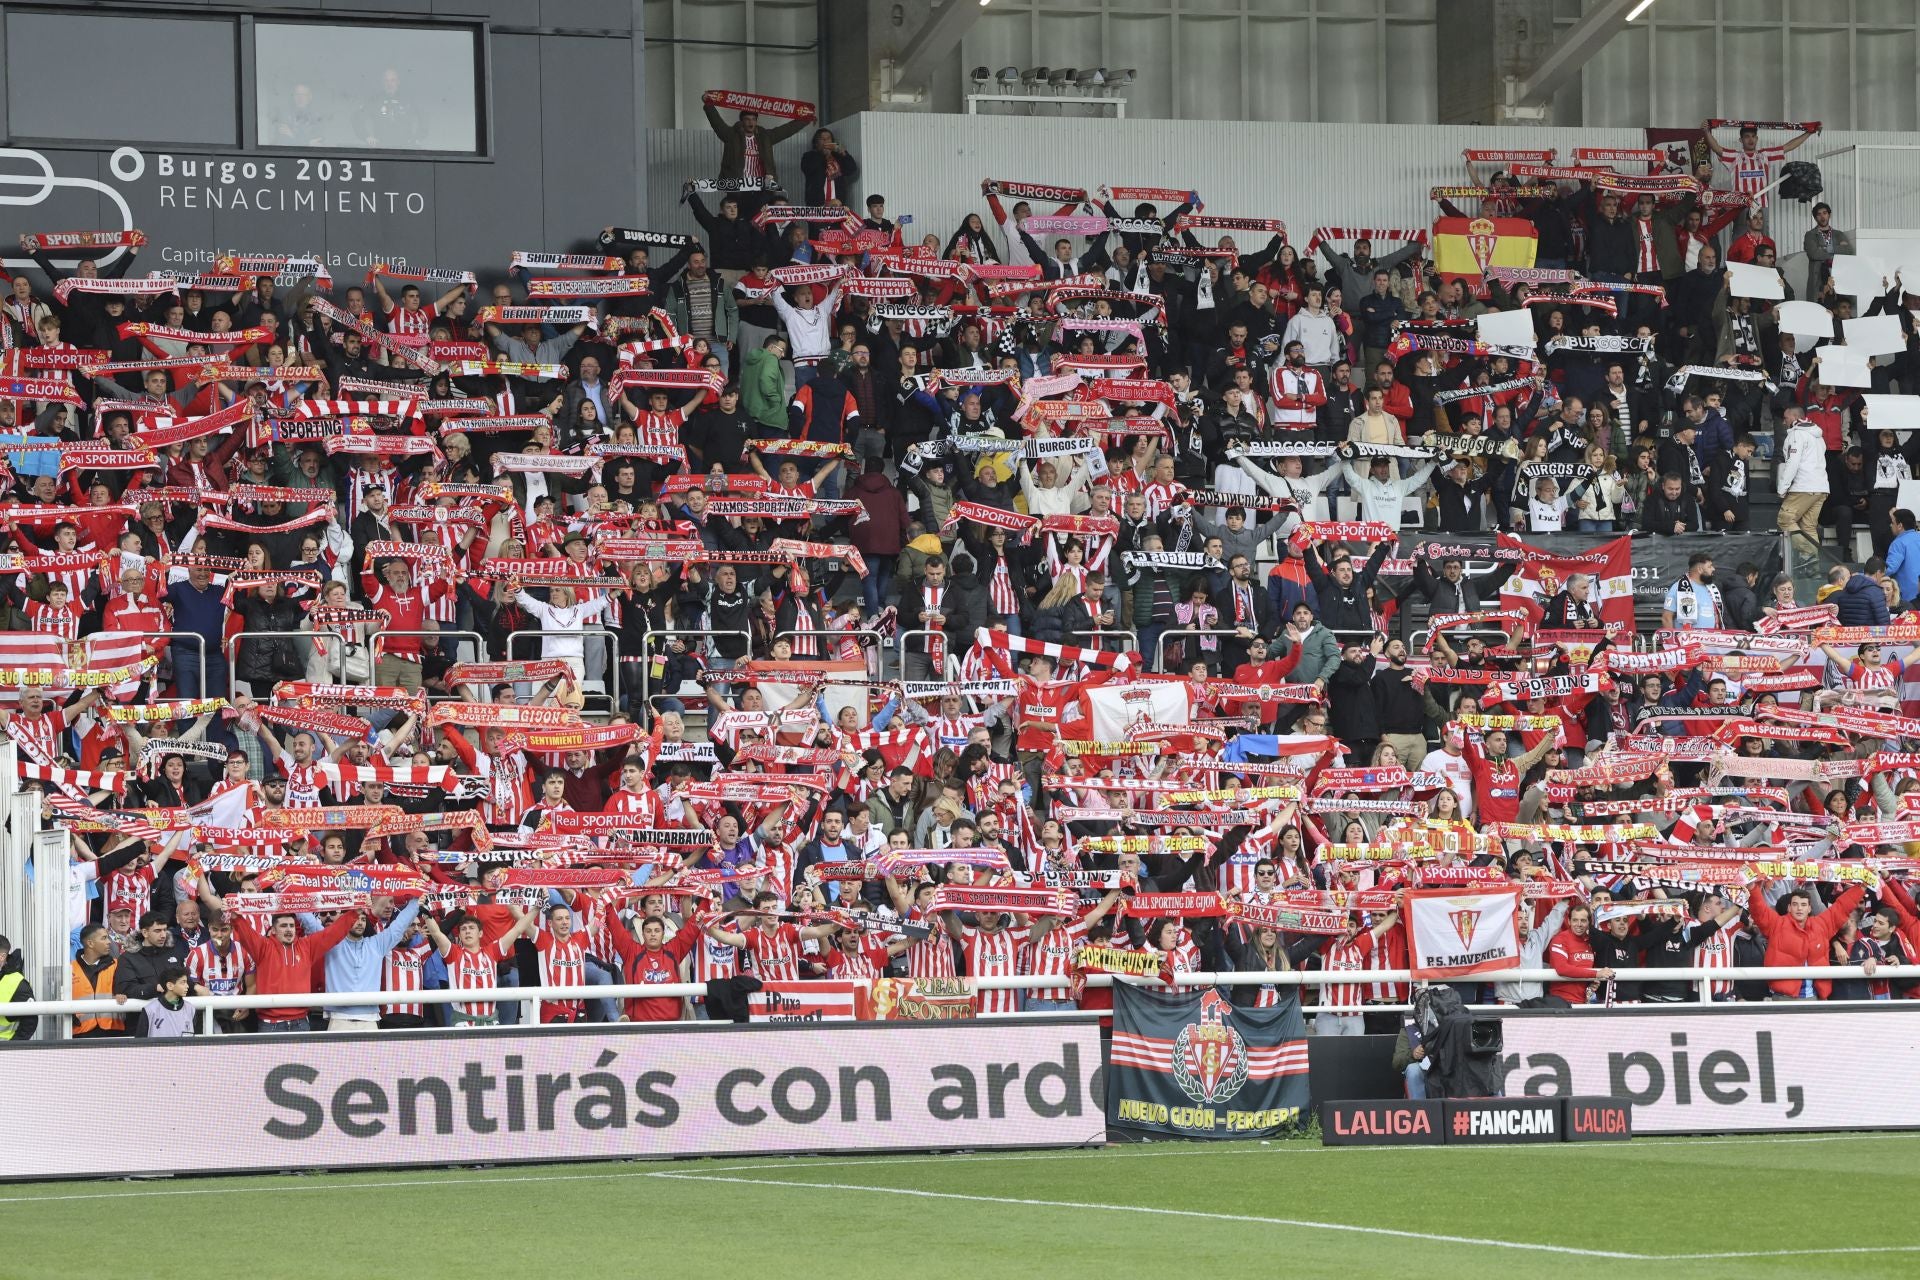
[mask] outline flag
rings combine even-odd
[[[1116,983],[1114,990],[1114,1024],[1106,1092],[1108,1124],[1120,1128],[1192,1138],[1263,1137],[1295,1127],[1310,1104],[1306,1029],[1297,998],[1291,994],[1271,1008],[1236,1007],[1216,989],[1165,992]]]
[[[1135,737],[1140,729],[1149,726],[1186,725],[1191,718],[1190,696],[1185,682],[1153,681],[1115,685],[1111,684],[1088,689],[1081,694],[1090,728],[1085,736],[1096,742],[1120,742]]]
[[[1497,891],[1465,893],[1446,888],[1409,891],[1406,898],[1410,967],[1416,980],[1444,980],[1522,967],[1517,918],[1522,890],[1517,886]]]
[[[1635,626],[1631,539],[1626,536],[1616,537],[1587,551],[1568,555],[1552,555],[1507,532],[1498,534],[1498,546],[1521,551],[1526,558],[1500,588],[1502,608],[1523,608],[1532,623],[1539,623],[1547,599],[1563,589],[1572,574],[1589,575],[1595,580],[1590,598],[1607,629],[1631,632]]]
[[[1529,268],[1534,265],[1537,245],[1537,230],[1530,221],[1520,218],[1486,218],[1442,217],[1434,223],[1433,238],[1435,268],[1443,279],[1461,278],[1477,290],[1485,270],[1491,266]]]

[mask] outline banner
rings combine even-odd
[[[1191,718],[1190,694],[1184,682],[1156,682],[1149,683],[1113,684],[1085,689],[1081,695],[1091,727],[1086,736],[1098,741],[1124,741],[1135,736],[1137,729],[1147,725],[1187,724]]]
[[[1406,899],[1410,965],[1416,980],[1449,979],[1521,967],[1521,953],[1516,921],[1521,892],[1517,887],[1498,891],[1463,893],[1446,888],[1409,891]]]
[[[1102,1061],[1098,1028],[1090,1022],[891,1026],[860,1023],[693,1034],[667,1024],[565,1029],[537,1037],[497,1037],[460,1032],[222,1037],[120,1045],[123,1052],[103,1054],[89,1044],[37,1043],[0,1055],[0,1092],[37,1101],[10,1118],[8,1143],[0,1144],[0,1179],[416,1166],[429,1135],[439,1162],[480,1163],[889,1150],[1079,1146],[1102,1141],[1104,1120],[1092,1089]],[[173,1108],[151,1106],[153,1078],[162,1069],[183,1078],[220,1080],[221,1105],[185,1129]],[[1020,1076],[1009,1088],[988,1085],[1017,1062]],[[730,1049],[714,1043],[713,1034],[739,1037]],[[1297,1068],[1304,1096],[1305,1043]]]
[[[1749,1005],[1719,1006],[1693,1013],[1598,1013],[1575,1019],[1563,1013],[1503,1015],[1505,1092],[1508,1097],[1608,1095],[1632,1105],[1635,1134],[1911,1129],[1920,1110],[1920,1078],[1910,1068],[1915,1045],[1920,1045],[1920,1007],[1896,999],[1883,1009],[1833,1009]]]
[[[1614,537],[1589,550],[1568,554],[1542,549],[1546,542],[1535,534],[1525,541],[1505,533],[1498,535],[1499,546],[1521,551],[1527,559],[1500,588],[1501,605],[1521,607],[1537,622],[1548,599],[1566,587],[1569,578],[1577,574],[1592,578],[1590,597],[1604,625],[1629,629],[1634,627],[1633,556],[1635,541],[1626,536]]]
[[[1297,998],[1289,996],[1276,1006],[1263,1009],[1235,1007],[1218,990],[1163,992],[1121,984],[1113,987],[1114,1013],[1110,1061],[1105,1086],[1108,1123],[1118,1128],[1190,1138],[1237,1138],[1269,1136],[1298,1126],[1309,1105],[1307,1033]]]

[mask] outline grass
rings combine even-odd
[[[1910,1277],[1920,1272],[1920,1245],[1906,1225],[1920,1187],[1920,1134],[1638,1139],[1630,1143],[1468,1148],[1323,1148],[1309,1142],[1156,1145],[1095,1151],[857,1158],[736,1159],[433,1171],[0,1186],[0,1276],[216,1280],[220,1278],[566,1276],[573,1280],[641,1275],[664,1267],[676,1276],[779,1279],[821,1266],[837,1277],[896,1276],[909,1268],[950,1277],[1279,1276],[1419,1275],[1425,1280],[1549,1271],[1558,1280],[1576,1277]]]

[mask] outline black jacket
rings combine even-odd
[[[1343,661],[1327,674],[1328,722],[1330,731],[1348,744],[1378,739],[1382,732],[1372,685],[1375,658],[1367,652],[1358,663]]]
[[[707,238],[711,264],[715,267],[730,270],[747,271],[764,246],[764,234],[746,217],[728,218],[706,209],[699,193],[688,193],[688,203]]]
[[[1372,690],[1380,734],[1423,734],[1425,730],[1425,713],[1422,693],[1414,688],[1411,668],[1403,667],[1396,669],[1390,665],[1376,671],[1372,680]],[[1410,771],[1418,767],[1420,761],[1402,761]]]
[[[304,679],[305,665],[299,655],[297,640],[275,634],[257,638],[254,633],[299,632],[305,614],[297,603],[282,596],[270,601],[254,598],[243,602],[242,611],[245,621],[245,637],[237,643],[237,673],[239,678],[255,684]]]
[[[159,995],[161,974],[167,967],[176,963],[170,946],[155,948],[143,944],[140,948],[127,951],[119,957],[115,974],[114,994],[128,996],[128,1029],[137,1034],[142,1020],[133,1010]]]
[[[1309,548],[1303,560],[1320,606],[1320,621],[1335,633],[1370,633],[1375,629],[1368,594],[1381,565],[1386,558],[1392,543],[1386,542],[1379,545],[1363,566],[1356,568],[1351,584],[1343,588],[1334,579],[1324,565],[1318,548]],[[1352,637],[1342,634],[1342,640]]]
[[[1667,499],[1658,485],[1649,489],[1643,511],[1641,528],[1646,532],[1663,535],[1673,535],[1675,523],[1684,524],[1686,532],[1697,532],[1700,528],[1699,510],[1689,486],[1683,485],[1681,497],[1676,500]]]

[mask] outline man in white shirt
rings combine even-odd
[[[1308,287],[1304,308],[1290,319],[1283,339],[1288,344],[1298,341],[1303,345],[1307,363],[1323,371],[1328,370],[1339,357],[1339,334],[1333,319],[1325,307],[1324,291],[1317,285]]]
[[[1462,818],[1471,819],[1473,813],[1474,793],[1472,769],[1464,754],[1465,734],[1457,725],[1449,724],[1444,731],[1441,746],[1427,753],[1419,768],[1420,772],[1444,775],[1459,802]]]

